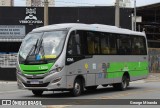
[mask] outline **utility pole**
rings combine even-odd
[[[120,11],[119,0],[116,0],[115,7],[115,26],[120,27]]]
[[[48,0],[44,0],[44,26],[48,25],[48,4],[49,4]]]
[[[136,0],[134,0],[134,31],[136,31]]]

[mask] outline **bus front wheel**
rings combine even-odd
[[[32,90],[32,93],[36,96],[41,96],[43,93],[43,91],[39,90]]]
[[[122,77],[122,82],[120,83],[113,84],[113,87],[117,90],[122,90],[122,91],[127,89],[127,87],[129,83],[128,81],[129,81],[127,77],[125,76]]]
[[[71,91],[72,96],[76,96],[75,97],[80,95],[83,90],[83,86],[81,80],[80,79],[76,79],[74,83],[73,89]]]

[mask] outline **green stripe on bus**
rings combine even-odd
[[[39,74],[43,74],[48,72],[53,65],[55,63],[49,63],[47,64],[32,65],[28,65],[20,64],[20,67],[23,74],[34,74],[32,75]]]
[[[112,62],[107,70],[106,69],[107,75],[106,73],[106,78],[121,78],[126,71],[130,73],[128,74],[131,76],[136,76],[134,77],[139,76],[141,76],[148,75],[149,71],[148,70],[148,62]]]

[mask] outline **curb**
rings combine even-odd
[[[156,80],[152,79],[154,80],[145,80],[145,82],[160,82],[160,79]]]
[[[137,83],[145,83],[147,81],[143,80],[139,80],[130,82],[131,84],[134,83],[132,84]]]

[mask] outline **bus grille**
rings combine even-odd
[[[23,71],[23,74],[33,75],[33,74],[37,75],[42,74],[46,74],[48,72],[44,71]]]
[[[49,81],[48,83],[38,84],[32,84],[22,83],[26,86],[24,87],[47,87],[49,85]]]

